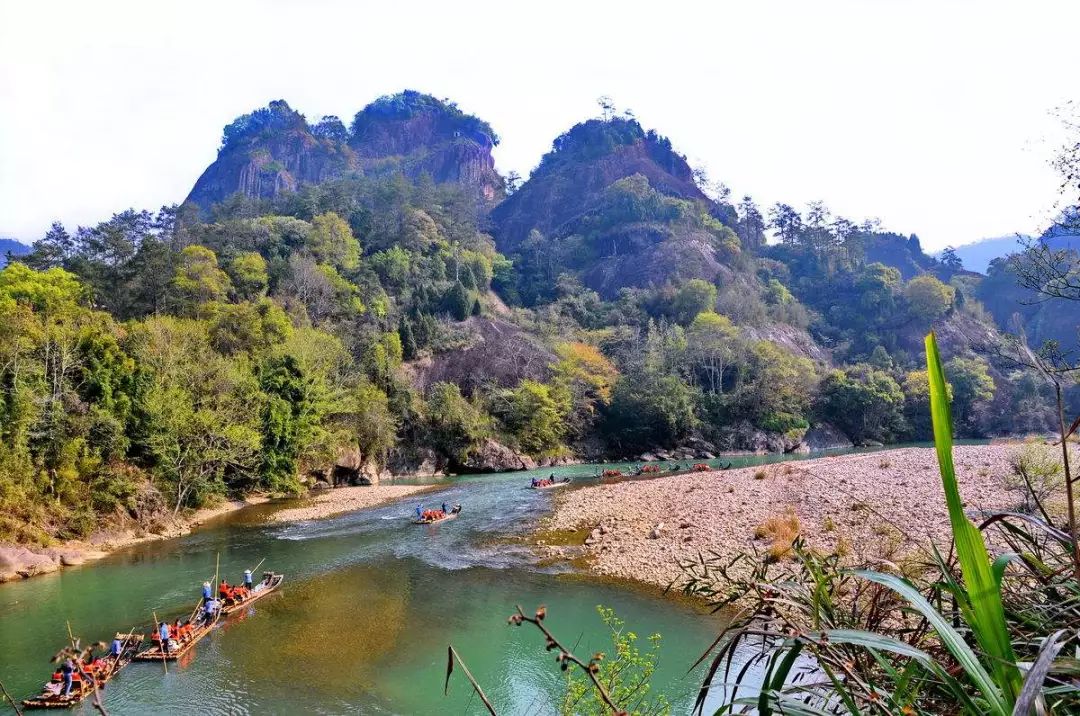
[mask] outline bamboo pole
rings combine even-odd
[[[19,707],[17,702],[10,694],[7,690],[2,681],[0,681],[0,691],[11,705],[17,716],[22,716],[22,712]]]
[[[162,662],[165,675],[168,673],[166,654],[165,650],[167,646],[164,640],[159,640],[159,649],[162,655]],[[159,631],[160,621],[159,623],[156,613],[156,610],[152,611],[154,620],[153,627],[154,631]],[[159,639],[160,639],[160,631],[159,633]]]

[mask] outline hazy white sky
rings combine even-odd
[[[34,241],[55,218],[74,228],[131,206],[150,209],[182,200],[217,150],[222,127],[236,116],[281,97],[312,119],[335,113],[345,121],[376,96],[411,87],[450,99],[490,122],[503,139],[496,156],[498,169],[526,175],[560,132],[598,111],[595,99],[605,94],[672,139],[676,148],[718,180],[766,205],[780,199],[798,206],[818,198],[854,220],[877,216],[894,231],[918,233],[929,249],[1037,227],[1055,203],[1057,179],[1046,163],[1060,140],[1050,109],[1080,96],[1073,30],[1080,20],[1080,2],[903,1],[583,2],[486,2],[226,1],[0,0],[0,235]]]

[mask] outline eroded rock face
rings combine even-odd
[[[537,463],[527,455],[521,455],[510,448],[494,440],[489,438],[482,445],[471,452],[468,458],[461,466],[465,472],[499,472],[517,470],[528,470],[537,468]]]
[[[354,119],[349,145],[355,152],[364,171],[368,174],[400,170],[408,177],[415,178],[426,172],[437,183],[458,183],[476,190],[481,198],[490,206],[504,195],[504,182],[495,170],[492,152],[499,139],[487,123],[460,110],[452,103],[413,91],[407,90],[396,95],[381,98],[365,107]]]
[[[302,114],[293,110],[281,99],[267,107],[240,118],[226,128],[226,136],[217,158],[201,175],[186,200],[204,210],[236,193],[253,198],[271,198],[285,191],[296,191],[302,183],[315,184],[343,175],[359,166],[354,152],[342,142],[315,136]]]
[[[436,183],[459,183],[475,191],[488,208],[503,197],[505,183],[495,170],[492,152],[498,138],[485,122],[460,111],[455,105],[410,90],[374,101],[357,114],[350,134],[336,118],[326,118],[313,128],[302,115],[280,99],[227,125],[217,159],[200,176],[186,201],[205,210],[237,193],[251,198],[268,199],[284,192],[296,192],[303,184],[316,184],[358,173],[369,175],[391,174],[399,171],[413,180],[426,173]]]
[[[803,443],[809,451],[816,451],[854,447],[852,441],[841,431],[830,423],[819,423],[812,426],[803,437]]]
[[[38,548],[30,548],[18,545],[0,544],[0,582],[54,572],[60,569],[64,564],[73,563],[79,563],[79,556],[75,551],[71,550],[62,551]]]
[[[725,426],[717,431],[715,443],[720,450],[726,452],[749,452],[761,454],[768,453],[784,453],[796,451],[802,443],[803,433],[799,431],[793,431],[790,435],[764,431],[747,421],[742,421],[731,425]]]

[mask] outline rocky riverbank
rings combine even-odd
[[[5,543],[0,542],[0,583],[55,572],[64,567],[76,566],[99,559],[116,550],[144,542],[175,538],[187,534],[194,528],[206,521],[248,506],[265,503],[270,499],[262,495],[251,495],[242,500],[228,500],[213,506],[194,511],[188,514],[157,521],[151,531],[137,526],[123,525],[97,531],[85,540],[70,540],[46,547]]]
[[[599,575],[665,586],[680,576],[678,562],[710,551],[729,558],[751,550],[784,552],[782,541],[798,533],[814,548],[847,552],[854,560],[896,559],[934,544],[947,545],[951,535],[934,449],[906,448],[863,454],[836,456],[757,467],[622,482],[570,490],[557,496],[553,514],[544,520],[534,541],[548,557],[572,559]],[[970,515],[1013,507],[1017,499],[1003,485],[1015,445],[956,446],[954,456],[961,492]],[[780,546],[774,549],[779,531]]]

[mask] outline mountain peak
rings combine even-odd
[[[503,196],[503,181],[495,170],[492,152],[499,139],[488,123],[459,109],[455,103],[411,90],[374,100],[356,115],[349,131],[337,116],[324,117],[312,127],[301,113],[280,99],[235,119],[225,127],[217,158],[200,177],[186,200],[206,210],[237,192],[252,198],[271,198],[283,192],[297,191],[302,184],[317,184],[359,171],[370,174],[401,172],[412,179],[426,173],[437,183],[459,183],[475,191],[488,206]]]

